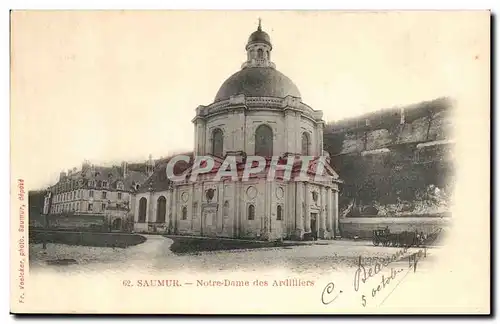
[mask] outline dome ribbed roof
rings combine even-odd
[[[242,69],[231,76],[222,84],[216,96],[214,101],[219,101],[228,99],[232,96],[242,94],[249,97],[276,97],[283,98],[287,96],[291,96],[299,98],[301,97],[300,93],[297,87],[290,79],[280,72],[273,68],[265,67],[253,67]]]
[[[271,46],[270,36],[259,28],[259,29],[251,34],[248,40],[247,46],[252,44],[255,43],[265,43]]]

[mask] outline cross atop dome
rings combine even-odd
[[[273,68],[276,66],[270,60],[272,46],[271,42],[270,37],[266,32],[262,30],[261,18],[258,18],[258,26],[257,30],[253,32],[250,36],[246,47],[247,55],[247,61],[243,63],[242,68],[251,67],[268,67]]]

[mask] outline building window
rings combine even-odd
[[[106,199],[107,197],[107,193],[108,192],[104,191],[102,193],[102,199]]]
[[[92,211],[93,209],[93,205],[94,204],[90,203],[88,205],[88,211]]]
[[[247,219],[250,220],[254,220],[255,218],[255,209],[254,204],[253,206],[252,204],[248,206],[248,212]]]
[[[228,217],[229,213],[229,201],[225,201],[223,208],[223,217]]]
[[[122,193],[120,192],[119,191],[117,195],[119,200],[122,199]]]
[[[276,219],[278,220],[282,220],[282,207],[283,206],[279,205],[277,207],[277,215]]]
[[[267,125],[262,124],[256,129],[255,136],[255,155],[260,156],[273,156],[273,132],[271,128]]]
[[[259,59],[263,59],[263,51],[260,47],[257,51],[257,58]]]
[[[197,214],[198,204],[196,201],[193,205],[193,210],[192,214],[193,212],[192,218],[195,219]]]
[[[308,156],[310,153],[310,137],[308,133],[307,132],[303,132],[305,133],[302,133],[302,155]]]
[[[185,205],[182,209],[182,220],[187,220],[187,208]]]
[[[157,201],[157,210],[156,221],[159,223],[165,223],[166,215],[166,199],[164,196],[160,196]]]
[[[108,187],[108,182],[107,181],[103,181],[103,187],[106,188]]]
[[[106,204],[104,203],[102,203],[102,211],[105,211],[106,207]]]
[[[212,136],[212,154],[215,156],[219,156],[220,158],[223,154],[223,133],[221,129],[218,128],[213,131]]]
[[[89,197],[93,197],[94,195],[93,196],[94,193],[91,189],[89,192]]]
[[[117,185],[117,189],[119,190],[123,190],[123,183],[122,182],[118,182]]]
[[[143,197],[139,201],[139,215],[138,222],[141,223],[145,223],[146,219],[147,205],[147,199]]]

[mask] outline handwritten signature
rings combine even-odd
[[[358,257],[358,266],[354,274],[353,289],[357,293],[361,285],[366,284],[370,279],[378,274],[392,263],[403,259],[408,258],[408,265],[407,272],[383,300],[382,303],[389,297],[399,284],[410,271],[416,272],[418,262],[423,258],[427,258],[427,248],[425,245],[416,252],[407,255],[408,250],[411,246],[405,247],[399,250],[388,258],[380,259],[378,257],[373,265],[369,267],[363,264],[363,260],[361,256]],[[382,275],[380,283],[372,288],[371,297],[374,298],[394,281],[398,274],[406,269],[391,267],[390,273]],[[337,289],[333,282],[329,282],[322,291],[321,298],[322,304],[327,305],[332,303],[338,299],[344,291]],[[441,228],[429,235],[431,239],[424,242],[427,244],[432,243],[436,240],[437,236],[441,230]],[[361,305],[367,306],[367,295],[361,295]]]

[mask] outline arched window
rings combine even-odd
[[[255,218],[255,209],[254,205],[250,204],[248,207],[248,212],[247,219],[250,220],[254,220]]]
[[[166,199],[164,196],[160,196],[157,201],[157,209],[156,222],[161,223],[165,223],[166,215]]]
[[[229,213],[229,202],[227,201],[225,201],[223,208],[223,215],[224,217],[228,217]]]
[[[307,132],[303,132],[305,133],[302,133],[302,155],[308,156],[310,154],[309,150],[310,146],[310,137],[308,133]]]
[[[182,220],[187,220],[187,208],[185,205],[182,209]]]
[[[138,222],[141,223],[145,223],[146,221],[147,203],[147,199],[143,197],[139,201],[139,213]]]
[[[267,125],[262,124],[256,129],[255,136],[255,155],[260,156],[273,156],[273,132],[271,128]]]
[[[277,207],[277,215],[276,219],[278,220],[282,220],[282,207],[283,206],[279,205]]]
[[[264,54],[262,49],[259,48],[257,52],[257,55],[258,59],[263,59],[263,54]]]
[[[223,154],[223,133],[221,129],[218,128],[213,131],[212,136],[212,154],[215,156],[219,156],[220,158]]]

